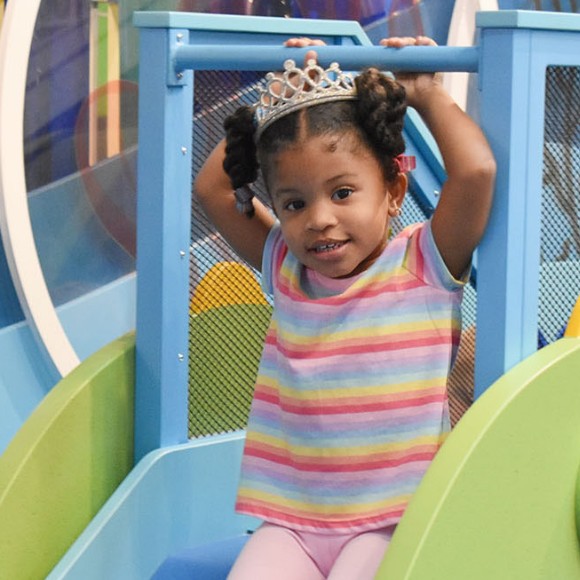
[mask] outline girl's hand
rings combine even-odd
[[[407,95],[407,100],[409,105],[419,110],[428,102],[432,89],[439,89],[441,86],[441,77],[440,73],[419,73],[399,72],[395,74],[396,80],[405,87]],[[401,48],[409,46],[437,46],[434,40],[425,36],[418,36],[416,37],[397,37],[387,38],[380,41],[381,46],[396,48]]]
[[[301,37],[297,38],[291,38],[285,41],[284,45],[287,47],[303,48],[313,46],[325,46],[325,42],[319,39],[312,39],[305,37]],[[317,54],[315,50],[311,50],[306,53],[304,60],[304,67],[309,60],[313,60],[317,61]]]

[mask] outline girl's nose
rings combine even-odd
[[[311,205],[309,209],[307,227],[314,231],[322,231],[337,224],[337,218],[335,209],[330,201],[316,203]]]

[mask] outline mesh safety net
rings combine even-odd
[[[546,68],[543,164],[540,282],[538,344],[540,348],[562,336],[574,305],[580,292],[580,66],[550,66]]]

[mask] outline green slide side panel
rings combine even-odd
[[[134,335],[130,333],[108,345],[87,359],[53,388],[16,435],[0,459],[0,580],[45,578],[130,470],[133,462],[134,358]]]
[[[442,448],[420,486],[397,530],[377,577],[383,580],[432,580],[439,577],[448,580],[497,580],[580,579],[580,553],[576,524],[576,486],[580,456],[580,339],[564,338],[539,351],[515,367],[495,383],[462,418]]]

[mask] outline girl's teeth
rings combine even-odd
[[[317,253],[318,252],[322,252],[330,250],[335,248],[336,246],[337,248],[337,244],[325,244],[327,245],[320,246],[316,248]]]

